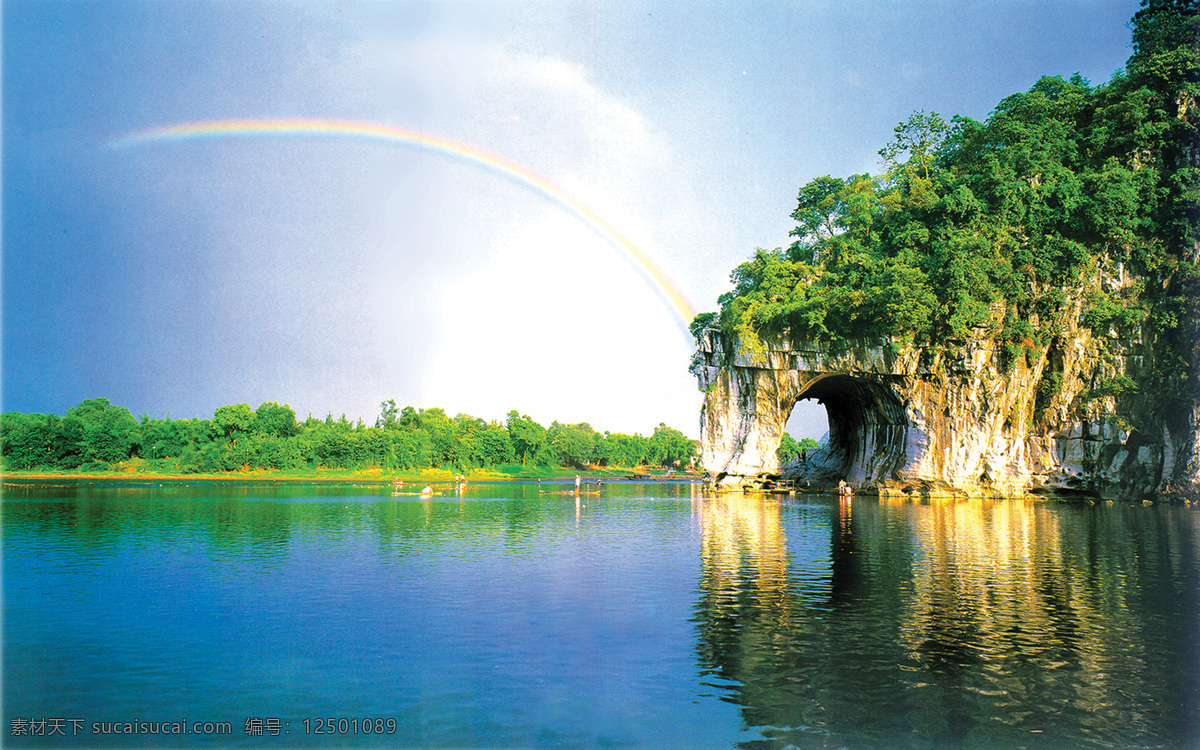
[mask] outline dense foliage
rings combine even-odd
[[[680,432],[661,423],[651,437],[594,431],[588,423],[543,426],[513,410],[504,424],[460,414],[452,418],[440,409],[397,408],[394,401],[386,401],[374,426],[329,417],[298,422],[292,407],[268,401],[253,411],[246,403],[217,407],[212,419],[162,419],[145,415],[136,420],[127,409],[100,398],[85,401],[62,416],[11,412],[0,415],[0,455],[5,469],[60,469],[104,470],[132,458],[141,459],[144,468],[170,473],[223,472],[251,469],[295,469],[318,468],[404,470],[440,467],[458,470],[514,464],[526,466],[658,466],[682,468],[690,466],[696,453],[695,443]]]
[[[935,347],[986,334],[1000,343],[1004,367],[1046,355],[1064,329],[1067,292],[1101,277],[1110,283],[1093,284],[1077,322],[1101,337],[1112,335],[1151,342],[1159,354],[1136,383],[1124,378],[1110,388],[1179,395],[1191,376],[1191,329],[1180,322],[1195,318],[1200,277],[1197,202],[1200,197],[1200,148],[1197,144],[1197,95],[1200,90],[1200,12],[1194,0],[1146,0],[1132,22],[1132,57],[1107,85],[1093,87],[1079,76],[1042,78],[1027,92],[1005,97],[985,121],[918,112],[895,128],[895,139],[881,150],[885,173],[817,178],[799,190],[793,245],[785,249],[761,250],[732,272],[733,290],[720,298],[720,313],[704,313],[693,322],[693,333],[714,325],[752,353],[766,333],[826,341],[881,340]]]

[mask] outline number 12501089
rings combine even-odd
[[[307,734],[394,734],[397,729],[397,721],[393,718],[317,718],[311,719],[305,718],[303,722]]]

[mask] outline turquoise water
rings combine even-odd
[[[6,483],[3,500],[4,746],[283,747],[287,746],[552,747],[1200,747],[1200,512],[1183,507],[1004,502],[890,503],[864,498],[713,496],[688,483],[613,483],[576,499],[565,484],[482,483],[432,499],[397,495],[379,485],[146,485],[106,483],[44,487]]]

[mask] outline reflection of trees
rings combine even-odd
[[[927,505],[832,502],[791,506],[768,500],[721,497],[697,503],[703,533],[700,596],[696,611],[701,669],[724,699],[740,704],[745,722],[779,743],[872,745],[919,744],[1020,745],[1034,733],[1056,745],[1112,741],[1150,744],[1194,735],[1200,665],[1186,636],[1195,631],[1199,570],[1195,521],[1183,511],[1055,506],[1018,501]]]
[[[511,552],[530,548],[537,543],[531,530],[541,527],[548,519],[574,517],[574,503],[563,497],[539,496],[537,486],[513,484],[504,488],[512,498],[473,502],[468,498],[440,497],[428,502],[415,497],[391,498],[390,487],[287,483],[274,485],[202,484],[128,485],[101,482],[95,485],[65,485],[57,488],[7,485],[2,509],[4,526],[12,532],[31,531],[83,550],[99,552],[124,544],[148,542],[160,545],[170,538],[203,539],[216,550],[265,560],[286,554],[293,540],[320,545],[322,540],[367,532],[383,548],[402,555],[407,550],[467,544],[486,538],[502,538]]]

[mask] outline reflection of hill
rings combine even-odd
[[[1055,745],[1108,741],[1117,736],[1138,745],[1196,734],[1198,652],[1186,638],[1199,614],[1195,594],[1200,578],[1195,521],[1183,511],[1073,508],[1016,502],[917,505],[857,501],[781,507],[778,502],[722,497],[698,506],[703,531],[701,591],[696,613],[701,668],[727,700],[741,705],[744,720],[767,736],[798,745],[1021,745],[1034,733]]]

